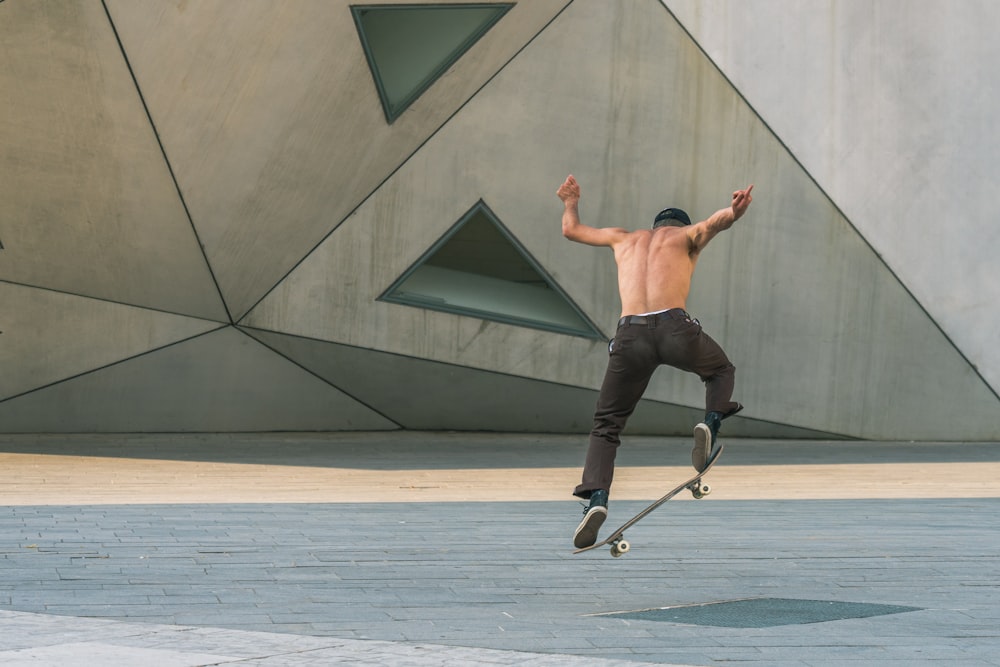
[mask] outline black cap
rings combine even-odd
[[[655,228],[666,225],[677,226],[684,226],[692,224],[687,212],[677,208],[667,208],[658,213],[654,219],[653,228]]]

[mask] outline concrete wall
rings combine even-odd
[[[1000,111],[1000,96],[993,82],[1000,59],[1000,44],[993,37],[993,28],[1000,20],[1000,4],[986,0],[880,0],[873,2],[826,0],[663,0],[665,4],[873,248],[996,393],[1000,385],[1000,347],[996,343],[1000,322],[1000,270],[997,263],[1000,227],[990,222],[995,216],[994,174],[1000,139],[994,127]]]
[[[556,187],[572,171],[583,184],[582,214],[589,224],[641,227],[668,204],[703,218],[726,204],[733,189],[755,183],[752,211],[705,251],[689,306],[738,366],[737,398],[748,408],[725,429],[729,435],[906,439],[995,439],[1000,437],[999,358],[972,322],[996,322],[997,279],[987,260],[998,248],[997,234],[985,219],[986,148],[967,140],[940,147],[935,137],[955,138],[949,121],[988,118],[959,96],[942,96],[916,109],[908,78],[914,48],[926,62],[981,69],[991,46],[918,48],[921,11],[889,18],[894,4],[541,0],[519,3],[391,125],[386,123],[347,2],[245,2],[235,18],[226,2],[115,2],[55,4],[0,3],[0,38],[11,45],[0,86],[17,92],[0,133],[5,178],[0,183],[0,294],[11,307],[0,322],[0,432],[441,429],[586,432],[607,356],[604,342],[379,301],[379,297],[480,198],[587,316],[610,336],[620,311],[611,253],[561,238]],[[698,379],[662,369],[630,424],[631,433],[688,433],[703,404]],[[943,25],[976,34],[985,5],[931,3]],[[954,235],[921,211],[954,210],[956,188],[968,195]],[[998,102],[943,72],[929,87],[972,94],[985,109]],[[844,110],[855,94],[858,85],[868,110]],[[858,80],[856,57],[871,65]]]
[[[876,253],[995,396],[1000,382],[1000,353],[995,344],[1000,284],[995,258],[1000,245],[1000,233],[989,222],[992,197],[989,178],[983,179],[1000,147],[993,126],[1000,100],[990,86],[1000,50],[988,31],[1000,14],[996,3],[928,1],[837,2],[832,0],[739,2],[679,0],[664,3],[793,154]],[[898,362],[919,366],[932,351],[920,346],[905,346]],[[972,410],[988,424],[1000,423],[1000,413],[987,402],[982,410]]]

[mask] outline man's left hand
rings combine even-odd
[[[733,193],[732,200],[732,209],[734,217],[734,220],[740,218],[745,212],[752,201],[751,192],[754,186],[750,185],[749,187],[743,190],[738,190]]]

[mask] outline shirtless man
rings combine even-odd
[[[732,400],[735,370],[719,345],[703,332],[699,322],[685,311],[692,275],[701,252],[715,235],[728,228],[745,213],[751,202],[752,186],[732,193],[732,204],[694,225],[682,209],[666,208],[655,217],[652,229],[596,228],[580,223],[578,207],[581,187],[571,174],[556,192],[564,204],[561,233],[568,239],[589,245],[611,247],[616,260],[622,310],[616,333],[609,346],[610,358],[599,396],[581,483],[573,494],[590,502],[574,535],[574,546],[581,548],[593,545],[607,514],[608,498],[621,431],[642,396],[655,369],[662,364],[698,374],[706,385],[706,417],[696,428],[692,464],[701,471],[709,459],[722,420],[738,412],[743,407]]]

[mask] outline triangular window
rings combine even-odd
[[[480,201],[453,226],[443,237],[381,296],[381,300],[584,337],[604,340],[604,336],[499,221],[485,203]]]
[[[512,7],[514,3],[467,4],[397,5],[360,5],[351,7],[360,38],[382,102],[386,118],[390,124],[474,44]]]

